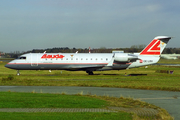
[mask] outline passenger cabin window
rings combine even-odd
[[[26,57],[21,56],[21,57],[16,58],[19,59],[24,59],[25,61]]]

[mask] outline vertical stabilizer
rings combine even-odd
[[[164,36],[158,36],[154,38],[149,45],[146,46],[140,53],[140,55],[160,55],[162,53],[168,42],[171,38],[172,37]]]

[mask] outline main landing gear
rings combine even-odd
[[[17,72],[17,76],[21,75],[20,74],[18,69]]]
[[[93,71],[86,71],[86,73],[88,73],[90,75],[94,75]]]

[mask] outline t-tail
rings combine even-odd
[[[168,42],[171,38],[172,37],[164,36],[158,36],[154,38],[150,43],[150,44],[145,47],[140,53],[140,55],[156,55],[154,56],[159,55],[157,56],[161,55],[161,54],[166,46]]]
[[[148,45],[139,53],[138,53],[137,57],[138,55],[138,60],[135,61],[137,62],[133,62],[130,66],[127,67],[130,68],[131,68],[143,66],[155,64],[159,61],[161,53],[162,53],[168,42],[171,38],[172,37],[164,36],[158,36],[154,38],[149,44],[150,45]]]

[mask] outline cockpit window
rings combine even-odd
[[[26,57],[22,56],[21,56],[16,59],[24,59],[25,61]]]

